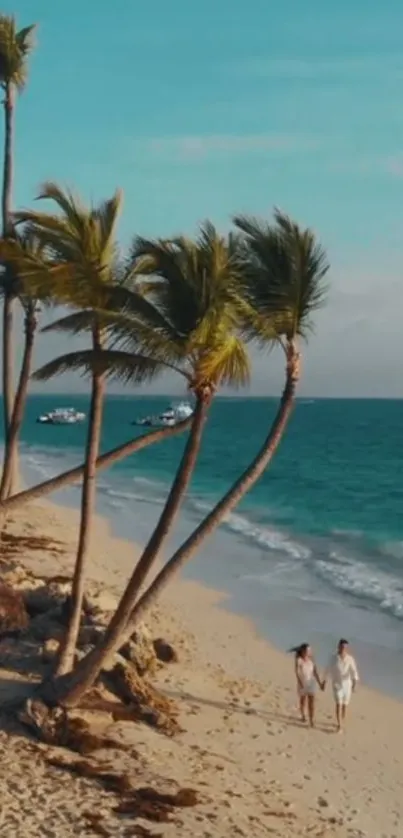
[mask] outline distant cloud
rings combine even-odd
[[[397,178],[403,178],[403,154],[399,153],[389,153],[391,154],[380,155],[352,156],[350,159],[334,161],[329,166],[330,170],[336,173],[342,173],[357,174],[367,176],[384,174]]]
[[[180,161],[198,162],[215,157],[228,156],[239,156],[272,152],[286,153],[315,150],[320,143],[318,138],[293,134],[270,134],[255,134],[235,135],[231,134],[191,135],[156,137],[150,138],[141,142],[142,151],[153,157],[176,159]]]

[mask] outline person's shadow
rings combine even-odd
[[[262,708],[239,706],[237,702],[229,702],[213,700],[199,697],[185,691],[170,690],[160,686],[160,690],[168,697],[196,705],[200,705],[209,706],[225,712],[250,716],[255,716],[267,721],[272,721],[301,729],[305,729],[310,728],[308,724],[290,714],[278,712],[268,711]],[[326,733],[335,733],[335,728],[331,723],[321,721],[319,724],[315,723],[314,729]]]

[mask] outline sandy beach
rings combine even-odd
[[[144,835],[221,837],[274,835],[283,838],[300,835],[381,838],[400,838],[402,831],[403,760],[402,705],[398,701],[360,686],[353,700],[345,735],[335,735],[330,691],[318,697],[316,730],[305,729],[299,722],[292,659],[271,647],[246,619],[234,615],[225,609],[225,594],[188,581],[179,580],[168,589],[148,624],[154,635],[168,639],[178,651],[179,662],[160,669],[153,680],[160,689],[179,703],[182,732],[172,740],[143,725],[124,730],[138,752],[144,781],[174,784],[199,790],[201,802],[195,808],[182,809],[173,823],[155,825],[113,821],[110,796],[93,781],[79,779],[42,763],[29,741],[9,730],[0,732],[1,838],[48,836],[52,838],[100,834],[86,827],[85,813],[90,810],[105,811],[105,823],[110,823],[113,836]],[[9,524],[10,533],[49,536],[63,543],[63,551],[27,550],[17,561],[44,577],[69,572],[74,558],[77,512],[43,503],[28,507]],[[139,548],[111,536],[107,522],[98,517],[92,544],[90,578],[115,593],[121,591]],[[0,671],[1,696],[6,695],[10,672]]]

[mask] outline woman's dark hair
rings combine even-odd
[[[297,659],[301,658],[305,654],[308,649],[310,645],[309,643],[304,643],[292,648],[289,651],[290,654],[294,654],[296,658]]]

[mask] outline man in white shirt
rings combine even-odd
[[[338,644],[337,651],[332,655],[328,665],[322,685],[324,691],[328,678],[331,679],[335,703],[335,707],[337,727],[337,731],[341,732],[343,723],[346,717],[346,710],[359,679],[358,671],[354,657],[350,654],[348,641],[342,638]]]

